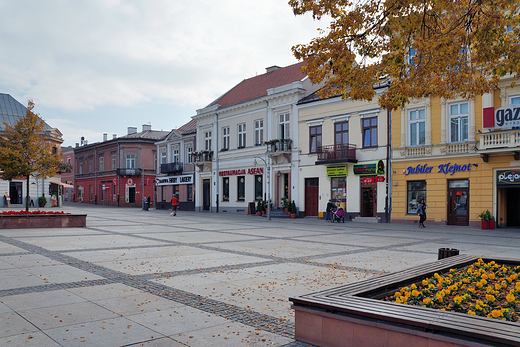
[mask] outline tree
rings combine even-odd
[[[331,24],[327,31],[321,31],[321,35],[307,44],[293,46],[293,54],[307,63],[305,70],[312,82],[328,82],[320,92],[323,97],[341,94],[345,98],[360,100],[371,100],[375,95],[373,87],[387,77],[392,80],[388,90],[378,97],[380,105],[389,109],[395,109],[405,105],[412,98],[435,96],[451,99],[457,95],[466,98],[492,91],[504,76],[517,78],[520,67],[520,57],[519,0],[357,0],[289,0],[295,15],[311,12],[315,19],[330,18]]]
[[[53,176],[58,171],[61,160],[57,154],[53,154],[52,147],[49,137],[45,135],[45,122],[40,118],[38,114],[33,113],[34,103],[29,101],[25,116],[21,118],[12,126],[5,124],[6,128],[5,133],[1,134],[0,139],[0,167],[2,170],[1,175],[2,179],[7,180],[23,177],[27,179],[27,189],[26,210],[29,211],[29,179],[31,175],[37,178],[48,177]]]

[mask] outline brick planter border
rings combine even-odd
[[[86,219],[87,215],[74,215],[70,214],[58,215],[57,214],[41,215],[33,214],[35,215],[0,215],[0,228],[5,229],[39,228],[52,228],[75,227],[86,227]]]
[[[411,346],[427,347],[438,346],[446,347],[465,346],[520,346],[520,323],[510,322],[454,312],[401,304],[378,300],[404,286],[409,286],[413,283],[418,283],[436,273],[443,273],[452,268],[459,268],[475,262],[479,257],[464,255],[458,255],[415,267],[334,288],[289,299],[295,312],[295,340],[326,347]],[[484,262],[495,261],[500,264],[519,265],[520,261],[509,259],[493,259],[483,258]]]

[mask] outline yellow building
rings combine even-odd
[[[418,222],[417,203],[422,197],[427,201],[427,224],[439,224],[480,226],[478,215],[486,210],[491,211],[499,227],[520,226],[520,104],[520,87],[511,87],[511,81],[505,80],[494,92],[467,100],[461,99],[448,100],[437,98],[427,98],[410,102],[406,107],[392,114],[392,151],[391,170],[392,178],[391,201],[392,210],[391,217],[393,222]]]

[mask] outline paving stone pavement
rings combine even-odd
[[[422,229],[412,225],[392,224],[327,223],[313,218],[268,220],[262,217],[220,213],[200,213],[181,211],[174,217],[168,211],[71,204],[61,208],[66,212],[87,214],[87,228],[0,229],[0,346],[280,346],[293,347],[310,345],[294,340],[294,317],[288,298],[437,260],[438,249],[442,247],[457,248],[463,254],[493,257],[519,258],[520,229],[501,229],[487,231],[466,227],[429,227]]]

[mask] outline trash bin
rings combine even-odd
[[[438,260],[457,255],[459,255],[459,250],[457,249],[451,248],[439,248],[438,253]]]

